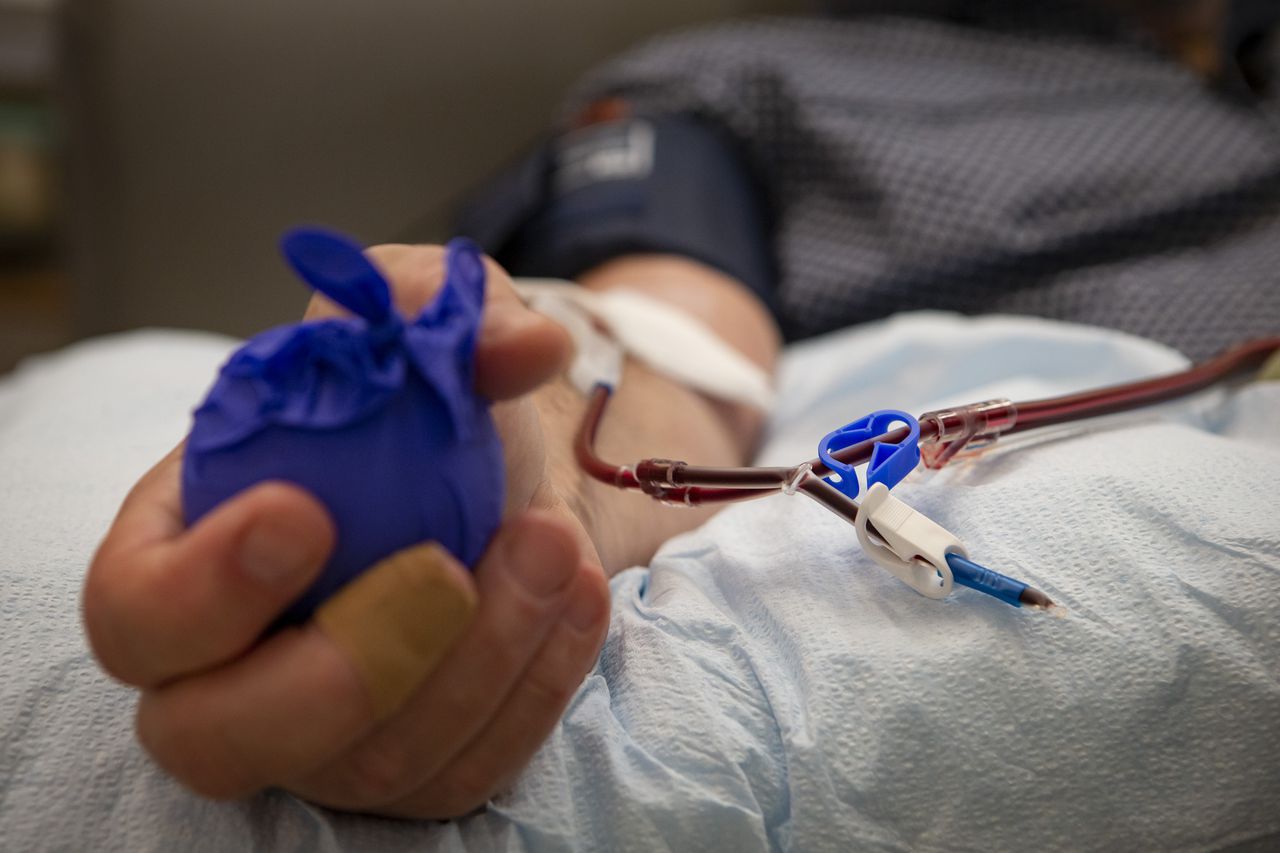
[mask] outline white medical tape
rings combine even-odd
[[[750,405],[768,412],[775,399],[767,372],[725,342],[705,324],[669,304],[636,291],[620,288],[597,293],[558,279],[516,279],[516,291],[533,308],[563,324],[581,350],[598,351],[598,345],[584,329],[598,336],[592,319],[607,329],[622,350],[647,366],[695,390],[726,401]],[[577,319],[562,319],[576,314]]]
[[[569,334],[575,345],[575,354],[568,371],[568,379],[582,394],[589,394],[597,384],[605,384],[614,390],[621,380],[624,353],[618,343],[595,328],[592,316],[574,303],[540,287],[522,288],[517,281],[517,290],[528,306],[561,325]]]

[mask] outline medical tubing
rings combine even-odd
[[[990,569],[953,552],[946,555],[947,566],[952,570],[953,582],[986,594],[1015,607],[1021,607],[1023,593],[1030,585]]]
[[[594,450],[596,436],[612,391],[608,385],[600,384],[593,389],[575,439],[574,450],[577,462],[588,475],[603,483],[625,489],[642,489],[650,496],[669,504],[689,506],[747,500],[775,493],[790,480],[786,477],[795,469],[776,468],[726,468],[694,469],[714,472],[713,477],[702,478],[718,488],[706,488],[690,484],[674,482],[678,476],[682,480],[687,467],[672,460],[644,460],[634,468],[614,465],[599,459]],[[643,482],[637,475],[639,469],[649,478]],[[729,475],[720,480],[719,474]]]
[[[600,459],[594,452],[595,440],[604,411],[613,390],[607,385],[599,384],[594,387],[589,398],[587,407],[576,435],[574,447],[576,460],[581,468],[589,475],[600,482],[621,488],[639,488],[640,484],[633,471],[629,468],[608,463]]]
[[[1118,412],[1166,401],[1201,390],[1244,370],[1257,369],[1275,352],[1280,349],[1280,336],[1246,342],[1230,349],[1208,361],[1174,374],[1074,394],[1017,404],[1018,420],[1009,433]]]
[[[783,491],[799,491],[849,523],[857,523],[860,505],[826,481],[808,462],[791,468],[711,468],[699,469],[675,460],[645,459],[633,469],[604,462],[594,454],[594,441],[612,389],[603,383],[593,390],[575,440],[575,455],[583,470],[600,481],[623,488],[641,488],[647,494],[668,504],[690,506],[746,500]],[[1015,606],[1025,604],[1041,608],[1053,608],[1053,602],[1048,596],[1031,586],[969,561],[956,562],[951,554],[947,559],[955,581]],[[691,475],[718,478],[728,474],[728,479],[738,482],[755,482],[770,480],[775,484],[770,488],[713,488],[683,485]],[[909,431],[904,427],[889,433],[889,441],[901,440]],[[845,449],[860,453],[863,446],[870,457],[873,440]]]
[[[599,482],[625,489],[640,489],[655,498],[671,504],[693,506],[751,499],[773,494],[794,481],[805,463],[815,476],[803,480],[798,488],[844,516],[829,501],[827,490],[814,488],[809,482],[832,473],[817,457],[794,467],[701,467],[672,460],[646,459],[633,468],[604,462],[594,453],[594,441],[612,390],[604,384],[594,388],[575,441],[575,457],[584,471]],[[1258,369],[1280,346],[1280,337],[1249,341],[1179,373],[1052,398],[1006,405],[1017,418],[1001,425],[1004,435],[1114,413],[1169,400],[1198,391],[1248,369]],[[838,450],[831,455],[843,464],[858,465],[869,460],[877,442],[898,443],[910,433],[907,427],[900,427],[885,434]],[[933,411],[920,417],[920,444],[937,443],[943,419]],[[971,409],[990,413],[993,420],[1001,414],[988,401],[965,407],[952,407],[942,412],[962,412]]]
[[[1187,370],[1151,379],[1120,384],[1064,396],[1011,404],[1016,411],[1016,421],[1005,430],[1007,434],[1125,411],[1174,399],[1202,390],[1241,372],[1259,369],[1280,347],[1280,336],[1246,342]],[[853,466],[868,461],[876,441],[899,442],[909,433],[904,426],[876,438],[850,446],[832,455],[840,461]],[[938,436],[938,423],[928,414],[920,416],[920,443],[934,442]],[[830,471],[816,458],[810,462],[816,475],[823,476]],[[980,402],[976,407],[989,405]]]
[[[832,512],[851,523],[855,523],[858,517],[859,507],[858,503],[821,478],[808,473],[802,480],[796,488],[803,493]]]
[[[574,441],[575,457],[581,469],[598,482],[624,489],[638,489],[668,504],[692,506],[747,500],[775,493],[793,481],[803,466],[762,468],[700,467],[673,460],[644,459],[634,467],[614,465],[599,458],[594,450],[597,433],[612,392],[609,386],[600,384],[593,389]],[[869,458],[875,441],[867,441],[852,446],[832,455],[844,461],[858,453],[851,465]],[[908,433],[905,427],[875,440],[899,440]],[[826,466],[815,460],[809,463],[815,474],[822,476],[830,473]],[[935,434],[922,425],[921,436]]]
[[[1024,582],[987,568],[954,553],[945,556],[954,582],[998,599],[1015,607],[1029,606],[1040,609],[1054,608],[1055,604],[1049,596]],[[819,477],[806,472],[796,489],[850,523],[856,523],[860,509],[859,504]],[[884,537],[868,523],[869,530],[878,537]]]
[[[658,459],[645,459],[635,466],[636,477],[642,482],[654,482],[673,487],[686,486],[712,486],[732,489],[755,488],[775,488],[788,482],[796,473],[796,468],[770,467],[711,467],[691,466],[681,461]]]

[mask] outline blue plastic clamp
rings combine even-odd
[[[855,498],[860,490],[855,467],[836,460],[832,453],[885,434],[894,423],[905,423],[909,429],[908,435],[898,443],[876,442],[866,471],[867,487],[880,481],[890,490],[919,465],[920,457],[918,443],[920,432],[919,424],[915,417],[903,411],[886,409],[874,412],[829,433],[819,443],[818,455],[823,464],[839,477],[838,481],[826,478],[828,482],[850,498]]]

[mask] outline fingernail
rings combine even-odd
[[[516,543],[511,543],[508,547],[510,566],[517,582],[529,592],[538,597],[545,597],[563,588],[571,579],[576,567],[564,554],[560,553],[561,549]]]
[[[481,336],[486,337],[518,334],[547,321],[542,316],[522,305],[501,303],[492,305],[483,313]]]
[[[593,629],[603,617],[608,606],[607,600],[598,595],[586,584],[581,584],[576,591],[564,614],[565,621],[574,629],[579,632],[586,632]]]
[[[246,575],[261,583],[278,584],[309,569],[310,550],[294,536],[267,523],[260,523],[250,529],[243,541],[241,551],[241,566]]]

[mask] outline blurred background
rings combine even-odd
[[[529,145],[547,125],[562,91],[591,65],[656,32],[698,22],[759,13],[808,10],[807,0],[290,0],[191,3],[153,0],[0,0],[0,373],[23,357],[87,336],[143,326],[200,328],[242,336],[298,316],[308,296],[279,262],[275,242],[282,230],[301,221],[328,224],[368,241],[446,237],[449,212],[461,195]]]

